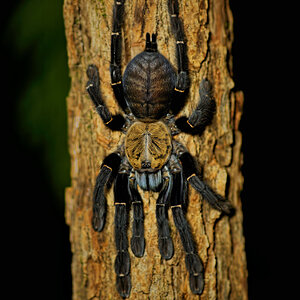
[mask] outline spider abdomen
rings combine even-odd
[[[125,140],[125,152],[129,162],[133,168],[137,171],[155,172],[161,169],[169,159],[172,149],[172,138],[169,130],[166,124],[161,121],[151,123],[135,122],[128,130]]]
[[[128,64],[123,77],[123,84],[126,100],[133,114],[139,119],[145,122],[152,122],[166,115],[169,110],[171,100],[170,96],[174,90],[176,74],[170,63],[163,55],[158,52],[148,52],[144,51],[138,55]]]

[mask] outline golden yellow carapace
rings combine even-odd
[[[168,160],[171,153],[172,147],[172,140],[170,132],[168,128],[164,122],[159,121],[151,123],[136,122],[132,124],[127,133],[125,141],[125,152],[130,164],[134,169],[139,170],[146,168],[154,171],[162,168]]]

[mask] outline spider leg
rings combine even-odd
[[[200,134],[204,131],[205,127],[211,123],[216,107],[215,101],[213,97],[212,87],[210,83],[207,79],[203,79],[200,84],[199,92],[200,98],[198,104],[196,108],[192,113],[189,118],[185,117],[185,116],[178,118],[175,122],[178,128],[183,132],[194,134]]]
[[[164,178],[163,185],[162,189],[157,200],[156,207],[156,213],[158,232],[158,244],[161,255],[163,259],[168,260],[172,258],[174,253],[174,248],[172,240],[170,234],[170,230],[168,220],[168,210],[169,206],[168,203],[170,196],[170,192],[172,188],[172,178],[169,174],[169,172],[165,172],[168,174]]]
[[[124,92],[122,82],[121,64],[122,44],[122,40],[121,29],[123,22],[124,8],[124,4],[125,0],[114,0],[113,15],[112,27],[111,40],[111,60],[110,64],[111,84],[113,90],[117,101],[125,113],[129,113],[128,107],[124,97]]]
[[[168,7],[170,16],[171,28],[176,40],[176,48],[177,66],[177,70],[178,74],[173,93],[173,100],[171,106],[171,112],[175,115],[179,112],[184,105],[185,99],[188,93],[189,86],[188,63],[187,52],[187,48],[186,41],[184,33],[183,24],[179,16],[179,9],[178,0],[168,0]]]
[[[174,142],[174,147],[180,161],[181,161],[184,177],[194,189],[198,191],[209,204],[216,209],[225,213],[226,214],[231,215],[234,211],[233,207],[227,199],[225,199],[220,195],[215,192],[204,182],[200,178],[198,174],[199,173],[197,169],[196,164],[191,154],[178,142]]]
[[[180,235],[183,247],[186,253],[185,261],[187,269],[189,273],[190,289],[195,294],[202,294],[204,286],[204,276],[203,272],[204,268],[201,260],[197,253],[197,250],[195,244],[182,208],[185,198],[186,189],[184,187],[184,180],[183,175],[181,170],[180,172],[172,174],[173,178],[173,187],[171,193],[171,206],[174,222],[177,229]]]
[[[116,246],[117,254],[115,261],[116,284],[119,294],[124,298],[129,297],[130,292],[131,288],[130,267],[130,259],[128,251],[128,240],[127,235],[128,219],[128,215],[130,202],[129,179],[128,174],[124,173],[119,173],[116,178],[114,186],[115,210],[115,242]]]
[[[106,199],[104,191],[105,191],[105,187],[111,177],[113,177],[118,170],[121,162],[120,156],[116,153],[112,153],[105,158],[103,162],[98,176],[97,177],[93,195],[93,210],[92,225],[94,230],[99,232],[103,230],[105,224],[106,214]]]
[[[144,230],[144,219],[143,204],[142,199],[137,189],[137,186],[136,181],[134,176],[129,177],[129,186],[131,197],[131,203],[133,207],[133,222],[132,229],[131,248],[134,255],[138,257],[142,257],[144,254],[145,247]]]
[[[86,86],[86,89],[95,107],[97,112],[100,116],[106,126],[113,130],[121,130],[126,120],[119,114],[115,115],[111,115],[111,114],[104,102],[101,95],[100,90],[100,81],[98,69],[95,65],[89,65],[87,71],[87,75],[89,79]]]

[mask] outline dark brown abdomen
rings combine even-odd
[[[175,72],[168,60],[164,56],[157,52],[142,52],[133,59],[128,65],[124,73],[123,80],[124,91],[126,100],[132,112],[136,117],[145,122],[152,122],[159,119],[168,113],[171,99],[171,95],[174,89],[174,85],[176,76]]]

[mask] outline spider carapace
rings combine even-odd
[[[111,59],[110,64],[111,84],[115,97],[123,112],[122,114],[112,115],[103,101],[100,90],[100,81],[98,69],[94,63],[87,68],[88,81],[86,88],[97,111],[105,125],[112,130],[122,131],[125,135],[124,140],[114,152],[105,157],[96,180],[93,197],[93,208],[92,227],[99,232],[104,228],[107,208],[105,193],[108,182],[114,182],[115,226],[115,243],[117,254],[115,259],[116,287],[122,298],[130,297],[131,286],[129,246],[127,234],[129,211],[132,207],[133,214],[132,235],[130,244],[133,254],[137,257],[143,257],[145,249],[143,201],[139,193],[138,188],[159,193],[156,202],[156,212],[159,250],[162,258],[167,260],[172,258],[174,251],[168,220],[168,209],[171,209],[175,225],[179,233],[185,253],[185,263],[189,275],[190,289],[195,294],[202,294],[204,287],[204,268],[185,217],[188,182],[195,189],[215,208],[227,214],[233,211],[230,203],[201,180],[195,161],[186,148],[172,137],[182,132],[190,134],[201,134],[214,117],[215,105],[211,84],[206,78],[200,83],[198,104],[190,116],[175,118],[184,105],[189,86],[187,48],[182,22],[179,16],[178,0],[168,0],[168,7],[172,31],[176,40],[177,71],[157,49],[156,35],[147,33],[145,50],[129,62],[122,77],[121,68],[122,25],[124,14],[124,0],[114,0],[111,40]]]

